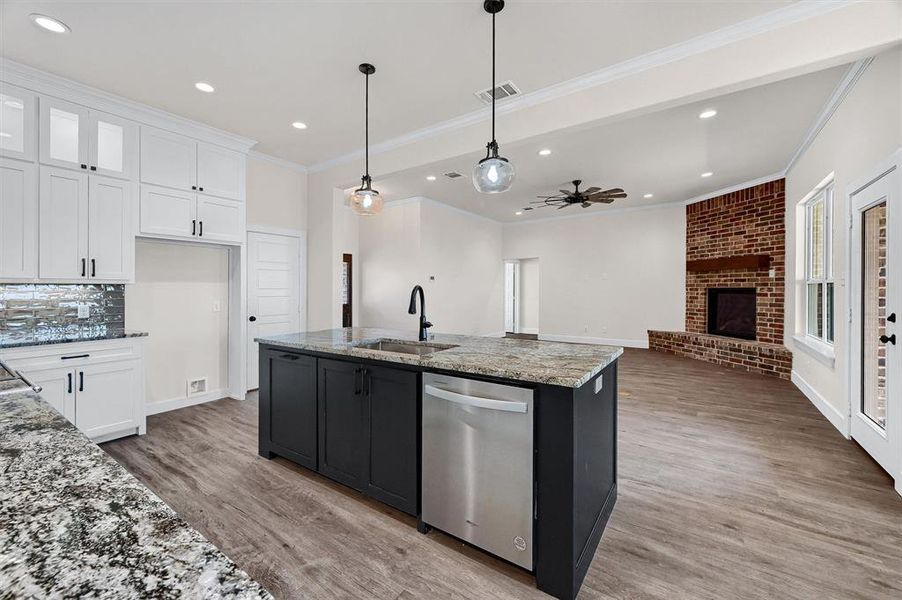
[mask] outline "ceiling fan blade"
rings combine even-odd
[[[623,189],[619,188],[610,188],[612,189],[605,190],[602,192],[603,194],[618,193],[623,193],[624,191]]]
[[[607,198],[603,198],[596,201],[597,202],[606,204],[610,204],[614,202],[614,198],[609,197]]]
[[[571,190],[566,190],[560,189],[559,191],[566,196],[569,196],[573,194],[574,192]]]
[[[581,192],[584,194],[590,195],[595,193],[601,190],[601,188],[597,187],[591,187]]]
[[[626,198],[628,194],[624,193],[617,193],[611,194],[602,192],[600,193],[594,194],[589,198],[593,200],[598,199],[604,199],[609,198],[613,199]]]
[[[581,205],[583,208],[587,208],[591,206],[592,204],[592,202],[588,201],[584,201]]]

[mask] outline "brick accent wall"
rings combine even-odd
[[[761,343],[713,335],[684,332],[649,331],[649,345],[652,349],[743,370],[790,379],[792,364],[792,353],[782,345]]]
[[[785,179],[774,181],[737,191],[687,206],[687,261],[754,254],[770,254],[775,276],[770,278],[767,268],[760,270],[725,270],[706,272],[686,272],[686,331],[697,333],[707,333],[707,289],[711,287],[753,287],[757,289],[757,341],[774,344],[783,344],[785,257]]]

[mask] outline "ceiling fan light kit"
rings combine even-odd
[[[351,206],[355,213],[362,216],[373,216],[382,212],[384,200],[377,190],[372,188],[372,181],[368,168],[368,84],[369,76],[375,73],[375,67],[367,62],[359,65],[358,70],[365,75],[365,173],[361,180],[361,187],[353,192],[350,199]]]
[[[515,172],[513,165],[505,158],[499,155],[499,148],[495,136],[495,98],[493,93],[492,98],[492,139],[486,146],[486,157],[481,160],[474,166],[472,178],[475,189],[482,193],[500,193],[509,190],[514,180]],[[483,9],[492,16],[492,85],[490,89],[494,90],[496,81],[495,70],[495,15],[504,8],[504,0],[484,0]]]

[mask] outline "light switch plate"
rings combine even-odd
[[[602,390],[603,386],[603,375],[599,375],[595,380],[594,389],[595,394],[597,394]]]
[[[81,319],[85,319],[90,317],[90,308],[88,304],[84,304],[80,303],[77,308],[77,318]]]

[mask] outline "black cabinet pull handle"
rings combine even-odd
[[[192,220],[192,236],[196,235],[196,225],[197,221],[196,220]]]
[[[90,168],[91,171],[97,171],[97,167],[92,165]]]
[[[83,392],[84,390],[84,375],[83,371],[79,371],[79,392]]]
[[[87,358],[91,355],[89,354],[81,354],[77,355],[73,355],[65,356],[61,357],[61,360],[67,360],[74,359]]]
[[[81,276],[84,277],[86,276],[86,259],[82,257],[81,262],[81,267],[82,265],[81,272]]]
[[[252,316],[249,317],[249,321],[251,322],[255,322],[257,319],[257,317],[252,315]]]
[[[896,313],[892,313],[885,319],[889,322],[895,323],[896,321]]]
[[[368,369],[364,368],[362,371],[363,393],[366,397],[370,395],[371,383],[371,377]]]
[[[82,169],[86,169],[89,167],[85,164],[81,164],[80,166]]]
[[[199,221],[199,236],[202,237],[203,235],[203,220]]]
[[[199,191],[204,191],[204,188],[203,187],[199,187]]]
[[[891,336],[881,335],[879,339],[882,344],[890,343],[894,345],[896,344],[896,336],[897,335],[893,334]]]
[[[96,259],[92,258],[91,261],[91,277],[96,277]]]
[[[197,190],[197,186],[193,185],[191,187],[192,190]]]
[[[68,386],[67,393],[70,394],[73,392],[73,381],[72,374],[71,372],[67,374],[68,380]]]
[[[355,395],[359,395],[361,392],[361,381],[362,377],[361,377],[363,369],[358,368],[355,369],[354,382],[355,380],[354,393]]]
[[[284,354],[280,356],[281,359],[295,361],[293,360],[297,360],[300,358],[299,355],[285,354]]]

